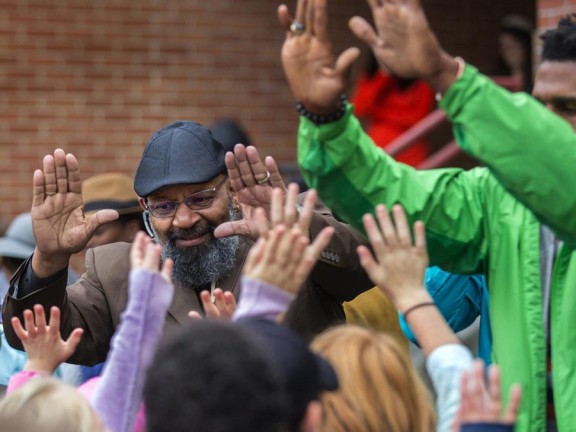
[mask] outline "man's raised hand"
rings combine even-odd
[[[33,200],[31,214],[34,234],[36,241],[36,248],[32,262],[33,269],[38,277],[47,277],[66,267],[70,256],[84,248],[99,225],[118,219],[118,212],[111,210],[101,210],[87,220],[84,215],[80,176],[77,159],[71,154],[67,154],[61,149],[56,149],[53,155],[46,155],[43,160],[43,169],[34,171],[33,184]]]
[[[286,31],[286,35],[281,54],[283,67],[294,98],[301,102],[308,111],[315,114],[330,114],[336,112],[340,107],[340,96],[345,90],[347,86],[347,77],[352,64],[360,56],[359,48],[350,48],[341,53],[336,59],[328,33],[327,0],[298,0],[294,20],[291,16],[286,5],[281,5],[278,9],[278,17],[282,28]],[[296,33],[291,30],[291,25],[295,22],[303,25],[303,31]]]
[[[258,231],[255,223],[256,209],[260,208],[264,210],[265,214],[269,215],[270,211],[272,191],[274,187],[284,191],[286,188],[277,166],[273,158],[269,156],[262,161],[256,148],[252,146],[245,147],[241,144],[236,144],[234,151],[226,154],[225,161],[231,186],[234,193],[233,201],[241,211],[237,220],[224,223],[217,227],[214,233],[216,237],[225,237],[233,235],[241,235],[256,240],[258,236]]]
[[[369,45],[380,64],[395,75],[406,78],[418,78],[427,82],[438,91],[443,92],[449,87],[456,78],[458,66],[454,58],[444,52],[430,27],[419,0],[367,0],[372,12],[375,28],[362,17],[354,17],[350,20],[349,25],[353,33],[360,39]]]

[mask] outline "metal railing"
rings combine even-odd
[[[436,109],[427,116],[389,144],[386,148],[386,152],[394,157],[404,150],[411,147],[419,139],[426,136],[435,129],[447,122],[446,114],[440,109]],[[430,169],[448,165],[450,162],[463,153],[453,139],[440,148],[416,167],[419,169]],[[518,79],[511,77],[491,77],[495,82],[501,86],[511,91],[521,91],[521,83]]]
[[[386,148],[386,152],[394,157],[403,151],[409,148],[416,143],[418,139],[428,136],[434,130],[444,124],[448,121],[444,112],[440,109],[436,109],[397,138],[390,143]],[[449,142],[442,146],[416,167],[419,169],[431,169],[449,165],[449,163],[458,157],[463,153],[454,140],[450,140]],[[491,77],[496,83],[510,91],[521,91],[521,83],[517,78],[501,76],[503,77]],[[295,177],[299,175],[297,164],[290,163],[280,164],[280,169],[286,177]]]

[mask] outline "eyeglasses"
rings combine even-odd
[[[550,102],[552,106],[553,111],[558,114],[563,115],[574,116],[576,113],[576,100],[572,98],[558,98],[554,99]]]
[[[155,218],[170,218],[175,215],[180,204],[183,203],[191,210],[200,210],[205,209],[211,206],[217,197],[218,191],[228,178],[225,177],[216,185],[213,188],[197,192],[187,197],[182,201],[167,201],[155,203],[147,203],[146,208]]]

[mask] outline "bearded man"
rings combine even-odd
[[[165,329],[167,334],[187,321],[189,311],[204,312],[200,292],[218,287],[238,297],[240,293],[240,278],[248,250],[257,237],[256,208],[262,206],[268,216],[272,187],[285,187],[272,157],[262,162],[255,148],[237,145],[234,153],[225,154],[224,148],[205,127],[193,122],[175,122],[155,133],[146,147],[135,176],[134,187],[143,210],[147,230],[163,247],[163,256],[174,260],[173,278],[176,288],[173,302],[167,314]],[[84,216],[78,162],[74,156],[58,148],[53,155],[44,156],[43,169],[35,171],[32,216],[37,246],[32,256],[13,277],[3,310],[5,321],[40,303],[47,309],[57,305],[62,312],[61,330],[64,338],[76,327],[84,328],[83,340],[70,362],[91,365],[105,360],[110,341],[127,301],[127,293],[130,243],[116,243],[91,249],[86,253],[86,272],[76,284],[66,287],[66,270],[71,254],[83,249],[98,227],[117,218],[119,214],[112,210],[101,210],[89,218]],[[286,323],[307,337],[331,325],[345,320],[342,303],[373,286],[360,267],[355,251],[362,238],[347,225],[337,222],[326,208],[315,211],[310,222],[311,238],[328,225],[335,226],[336,233],[286,316]],[[21,348],[18,339],[11,329],[5,329],[10,345]],[[297,203],[286,203],[287,212],[297,219]]]

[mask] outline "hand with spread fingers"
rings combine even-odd
[[[363,220],[367,235],[374,252],[374,256],[366,246],[358,246],[361,265],[365,269],[372,281],[384,291],[401,311],[420,301],[430,301],[430,297],[424,286],[424,275],[429,262],[426,247],[425,229],[422,222],[415,222],[414,227],[414,242],[413,242],[409,225],[403,208],[399,205],[393,206],[394,223],[391,219],[387,209],[383,204],[376,207],[377,224],[372,215],[368,214],[364,216]]]
[[[294,19],[290,14],[286,5],[281,5],[278,10],[278,16],[281,26],[287,31],[281,54],[283,67],[293,95],[311,113],[319,115],[332,114],[340,109],[340,96],[345,90],[347,86],[347,76],[354,61],[359,57],[360,51],[356,48],[348,48],[336,58],[328,35],[327,0],[298,0]]]
[[[214,289],[214,297],[213,302],[209,291],[205,290],[201,292],[200,297],[207,320],[220,320],[227,321],[231,320],[232,316],[236,309],[237,305],[234,295],[228,291],[225,292],[219,288]],[[202,319],[202,317],[197,311],[192,311],[187,315],[194,319]]]
[[[17,317],[12,318],[11,323],[17,336],[21,340],[28,357],[24,370],[40,372],[51,375],[61,363],[67,360],[74,352],[83,334],[83,330],[79,328],[73,330],[68,339],[63,340],[60,333],[60,310],[55,306],[51,308],[49,325],[47,324],[44,309],[41,305],[34,305],[34,311],[27,309],[23,313],[24,323],[24,328]]]
[[[235,199],[240,207],[241,214],[239,219],[221,224],[215,231],[215,237],[225,237],[233,235],[241,235],[249,237],[255,240],[259,235],[255,223],[256,209],[261,208],[268,215],[270,211],[272,189],[277,188],[284,191],[286,188],[277,166],[273,158],[268,155],[263,162],[254,146],[245,147],[241,144],[237,144],[234,149],[234,153],[228,152],[225,159],[231,186],[235,193]]]
[[[297,294],[298,290],[310,273],[322,251],[328,244],[334,233],[334,227],[326,227],[318,235],[311,244],[308,229],[316,199],[316,194],[313,190],[309,192],[300,213],[296,209],[295,203],[298,192],[298,185],[291,184],[284,204],[281,192],[278,188],[274,190],[271,210],[271,219],[266,227],[266,231],[250,251],[244,269],[245,276],[266,282],[293,294]]]
[[[84,215],[80,176],[77,159],[71,154],[67,154],[61,149],[56,149],[53,155],[46,155],[43,160],[43,169],[34,171],[33,186],[33,202],[31,212],[36,247],[31,266],[38,277],[48,277],[68,266],[68,262],[71,255],[82,250],[100,225],[118,219],[118,212],[111,210],[101,210],[87,220]]]
[[[280,225],[290,228],[297,226],[302,233],[308,233],[312,219],[317,198],[317,192],[311,189],[306,192],[301,208],[297,205],[299,190],[297,183],[291,183],[288,187],[288,191],[286,194],[282,189],[276,188],[272,191],[270,210],[268,214],[264,209],[260,208],[256,210],[255,218],[257,229],[259,236],[264,236],[272,229]]]
[[[488,369],[488,388],[485,383],[485,367],[483,361],[477,360],[471,370],[463,372],[460,387],[461,399],[458,413],[452,428],[453,432],[459,432],[462,425],[471,423],[475,424],[480,423],[513,425],[516,421],[517,416],[521,401],[522,393],[520,385],[516,384],[511,387],[508,408],[503,412],[502,408],[503,404],[501,395],[500,374],[498,366],[492,364]]]
[[[444,92],[456,78],[458,67],[456,60],[444,52],[437,39],[430,27],[419,0],[367,0],[372,12],[375,28],[362,17],[354,17],[350,20],[349,25],[353,33],[360,39],[369,45],[378,61],[388,70],[395,75],[406,78],[419,78],[427,82],[438,91]]]

